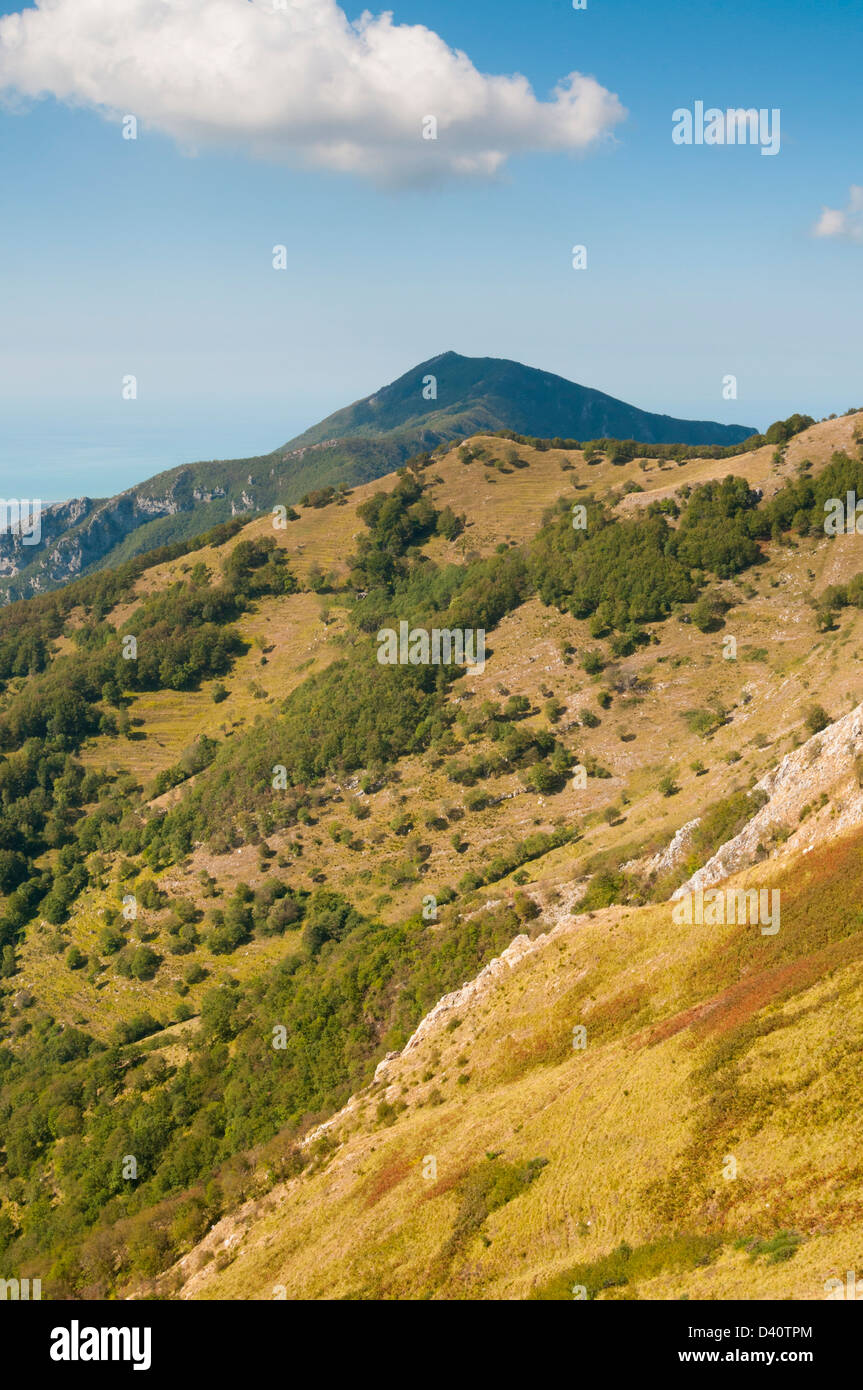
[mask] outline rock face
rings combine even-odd
[[[700,823],[700,818],[696,817],[679,828],[665,848],[642,864],[638,859],[629,861],[622,866],[624,871],[631,869],[640,868],[643,873],[652,876],[672,870],[680,863],[689,848],[694,830]]]
[[[184,495],[184,488],[171,487],[163,496],[148,495],[133,489],[106,500],[79,498],[45,507],[41,515],[41,535],[38,545],[26,544],[18,533],[0,534],[0,576],[11,581],[2,598],[7,600],[50,590],[77,577],[102,560],[129,535],[148,522],[177,514],[193,505]],[[26,575],[16,584],[15,579],[23,571]]]
[[[84,521],[99,504],[86,497],[65,502],[48,504],[40,510],[40,541],[36,545],[25,542],[20,530],[0,530],[0,577],[13,578],[23,568],[31,563],[38,554],[47,550],[64,534]]]
[[[460,1008],[468,1006],[494,983],[496,979],[510,970],[527,954],[536,948],[536,941],[521,933],[471,981],[464,984],[461,988],[442,997],[422,1020],[404,1047],[402,1055],[411,1051],[446,1018]],[[547,941],[547,936],[541,939]]]
[[[854,760],[863,753],[863,708],[862,704],[784,757],[777,767],[758,781],[754,790],[764,792],[769,799],[735,837],[724,844],[714,856],[671,896],[675,898],[711,886],[765,857],[769,844],[779,836],[784,850],[808,852],[815,844],[863,824],[863,790],[859,784]],[[811,809],[801,822],[801,814],[807,806]],[[824,796],[825,804],[819,807],[817,803]]]
[[[691,843],[693,832],[700,823],[700,818],[696,817],[679,828],[665,849],[655,856],[649,866],[651,870],[658,873],[667,871],[675,868],[685,854]]]
[[[521,961],[527,954],[547,944],[556,929],[532,940],[525,933],[518,936],[471,981],[464,983],[461,988],[442,997],[425,1016],[407,1042],[402,1052],[390,1052],[377,1064],[372,1085],[385,1083],[390,1065],[415,1049],[424,1038],[457,1010],[469,1006]],[[308,1145],[321,1138],[355,1111],[360,1100],[360,1096],[352,1096],[339,1112],[304,1136],[302,1143]]]

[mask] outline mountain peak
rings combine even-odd
[[[391,383],[334,414],[289,442],[286,448],[306,447],[327,439],[368,438],[407,432],[414,436],[416,447],[462,438],[476,432],[494,432],[505,429],[536,437],[635,439],[640,442],[727,446],[738,443],[756,432],[753,426],[686,420],[644,411],[595,389],[506,358],[465,356],[449,349],[418,364]]]
[[[464,356],[450,348],[417,365],[376,392],[340,410],[265,457],[190,463],[164,472],[112,498],[81,499],[44,511],[41,542],[25,551],[10,537],[0,537],[0,598],[21,597],[63,584],[71,577],[195,534],[242,514],[251,514],[325,488],[371,481],[394,471],[413,455],[478,434],[490,435],[507,430],[529,437],[586,441],[602,438],[691,446],[734,446],[756,432],[751,427],[685,420],[646,412],[596,390],[506,358]]]

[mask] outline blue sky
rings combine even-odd
[[[591,75],[627,108],[610,141],[581,155],[537,149],[511,155],[498,177],[394,188],[325,168],[301,168],[208,140],[191,156],[170,135],[143,122],[136,142],[91,107],[46,98],[1,106],[0,495],[106,495],[183,461],[268,451],[327,414],[442,350],[516,358],[657,411],[758,426],[798,409],[818,416],[863,404],[859,367],[863,244],[854,235],[812,236],[822,208],[845,209],[851,186],[862,184],[859,5],[729,0],[696,4],[595,0],[576,13],[568,0],[391,0],[395,23],[428,26],[485,74],[523,73],[542,102],[571,70]],[[679,147],[671,141],[671,112],[700,100],[718,107],[780,108],[783,147],[774,158],[748,147]],[[120,382],[129,373],[138,378],[138,399],[123,402]],[[288,246],[288,270],[272,270],[272,246]],[[588,269],[571,269],[574,243],[588,246]],[[726,373],[738,377],[738,400],[721,397]],[[0,0],[3,16],[29,7]],[[365,7],[345,5],[350,20]]]

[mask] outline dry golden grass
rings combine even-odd
[[[303,592],[279,598],[265,598],[235,624],[249,646],[226,677],[205,682],[199,690],[145,692],[133,697],[127,711],[135,726],[133,739],[98,737],[83,749],[82,759],[87,765],[113,768],[126,768],[148,783],[158,772],[176,763],[181,753],[202,734],[215,738],[230,737],[260,713],[284,699],[307,676],[328,664],[339,653],[332,640],[344,627],[343,616],[334,604],[326,627],[321,620],[322,599],[313,593]],[[216,705],[211,694],[219,682],[228,690],[228,698]]]
[[[182,1264],[184,1297],[267,1299],[283,1285],[289,1298],[423,1297],[521,1299],[573,1265],[595,1261],[626,1240],[635,1249],[661,1237],[703,1231],[720,1234],[724,1245],[715,1262],[668,1271],[625,1290],[638,1298],[823,1298],[826,1280],[863,1264],[859,1217],[863,1211],[861,1073],[858,1065],[863,1014],[863,967],[857,958],[810,984],[793,984],[758,1008],[759,1032],[744,1040],[730,1072],[716,1059],[709,993],[701,998],[700,1021],[654,1041],[643,1020],[672,1016],[726,959],[734,928],[676,927],[666,906],[633,910],[612,909],[562,924],[484,994],[456,1012],[461,1024],[450,1033],[443,1023],[390,1065],[384,1080],[335,1126],[338,1146],[323,1167],[292,1181],[220,1224]],[[461,1179],[488,1162],[487,1151],[517,1162],[540,1156],[549,1161],[536,1183],[487,1218],[449,1264],[439,1254],[457,1215]],[[738,1240],[766,1239],[791,1228],[802,1238],[795,1255],[779,1263],[735,1245]],[[790,950],[807,950],[806,917],[818,908],[818,872],[789,914]],[[407,1105],[392,1124],[377,1120],[377,1104],[382,1097]],[[779,950],[779,938],[762,939],[749,927],[752,957]],[[572,1026],[585,1024],[587,1048],[572,1049]],[[858,862],[859,835],[844,846],[845,864]],[[744,1103],[725,1107],[726,1075]],[[625,1002],[635,987],[645,1000],[638,1012]],[[429,1157],[436,1159],[436,1179],[422,1176]],[[846,939],[861,948],[859,923]],[[727,1178],[729,1156],[736,1161],[736,1177]],[[206,1254],[230,1251],[203,1264]]]
[[[137,945],[142,939],[162,957],[162,963],[152,981],[122,978],[113,968],[113,958],[99,951],[98,939],[105,924],[100,915],[106,907],[117,909],[120,900],[113,889],[102,892],[89,890],[77,901],[73,918],[62,930],[63,948],[58,952],[52,944],[56,929],[43,922],[30,927],[19,951],[20,975],[15,981],[30,990],[49,1013],[64,1023],[85,1025],[100,1041],[108,1039],[116,1025],[144,1012],[149,1013],[167,1029],[161,1036],[170,1044],[175,1030],[183,1031],[187,1024],[173,1024],[181,998],[196,1017],[202,994],[230,976],[242,981],[263,973],[297,946],[299,932],[288,932],[280,937],[251,941],[228,956],[214,956],[203,941],[188,955],[174,956],[168,951],[169,938],[161,928],[167,910],[153,913],[140,909],[138,921],[121,926],[128,944]],[[92,957],[103,956],[104,968],[93,982],[86,969],[69,970],[63,957],[71,944]],[[189,965],[196,964],[206,970],[206,977],[181,995],[177,990]],[[144,927],[145,939],[138,932],[139,923]],[[163,881],[172,888],[169,875]]]

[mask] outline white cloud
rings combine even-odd
[[[366,176],[379,183],[421,183],[445,176],[491,177],[511,155],[525,151],[585,151],[604,139],[626,114],[617,97],[591,77],[573,72],[558,85],[549,101],[538,101],[525,77],[481,75],[464,53],[451,48],[429,28],[395,24],[390,12],[350,22],[335,0],[37,0],[38,7],[0,19],[0,92],[27,97],[51,95],[67,103],[93,107],[112,120],[130,113],[144,126],[169,134],[188,152],[210,146],[239,147],[254,155]],[[429,115],[438,121],[438,140],[422,139],[422,121]]]
[[[844,209],[833,209],[823,206],[821,215],[813,229],[813,234],[818,237],[834,238],[863,243],[863,186],[851,185],[848,203]]]

